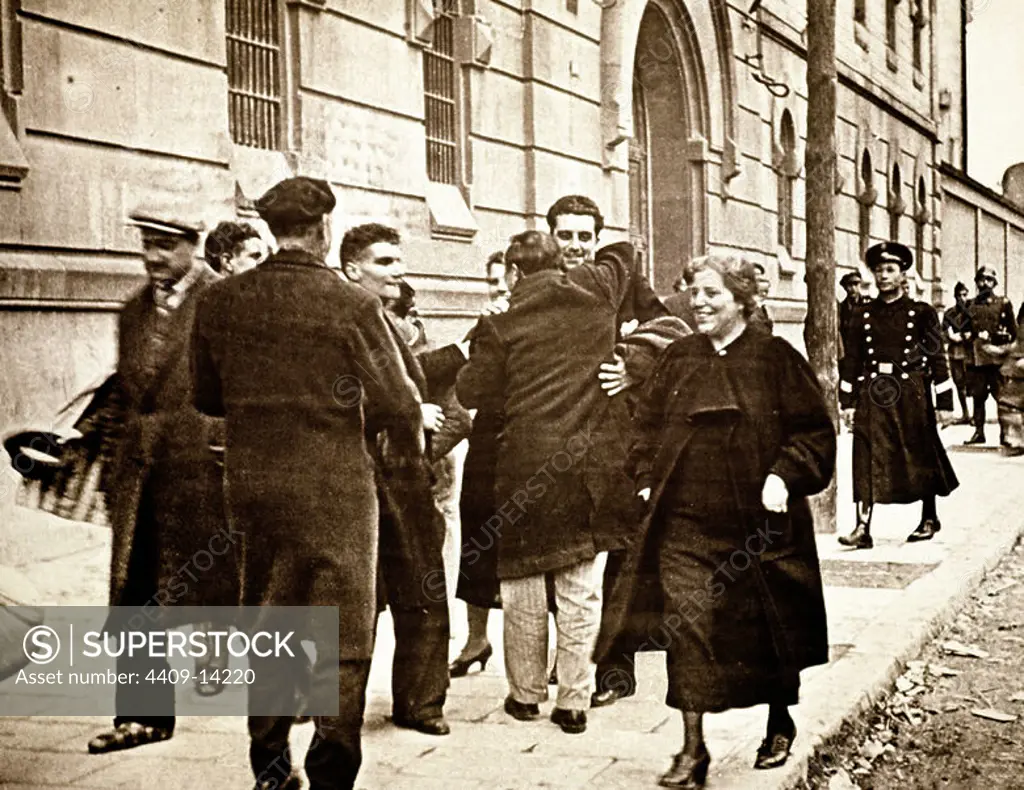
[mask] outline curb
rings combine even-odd
[[[931,573],[909,585],[904,595],[889,607],[901,616],[888,617],[866,629],[856,648],[803,684],[798,717],[805,721],[803,729],[808,737],[796,741],[784,774],[769,778],[751,777],[744,787],[787,790],[806,780],[810,758],[838,734],[845,723],[864,714],[886,695],[908,661],[916,657],[936,634],[949,624],[964,607],[987,575],[1013,548],[1024,535],[1024,518],[984,545],[975,545],[958,557],[950,557]]]

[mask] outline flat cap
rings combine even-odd
[[[207,227],[201,217],[191,212],[179,208],[146,206],[135,209],[129,216],[129,224],[144,229],[169,235],[197,239]]]
[[[883,263],[897,263],[902,271],[908,270],[913,264],[913,255],[909,248],[897,242],[883,242],[870,247],[865,254],[865,262],[869,269],[873,269]]]
[[[988,277],[998,282],[998,277],[994,268],[987,266],[982,266],[976,271],[975,280],[976,281],[983,277]]]
[[[839,281],[840,286],[845,287],[862,282],[862,278],[859,272],[853,271],[843,275]]]
[[[259,215],[273,231],[310,223],[333,211],[337,201],[329,184],[323,180],[300,176],[286,179],[274,185],[254,203]]]

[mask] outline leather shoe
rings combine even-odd
[[[272,778],[261,781],[257,781],[254,787],[257,790],[300,790],[302,783],[301,777],[297,774],[292,773],[287,776],[283,782],[279,782],[276,778]]]
[[[710,756],[706,749],[702,747],[700,755],[696,758],[680,752],[674,756],[672,765],[668,772],[662,775],[658,784],[663,787],[680,788],[700,788],[704,786],[710,763]]]
[[[873,548],[873,540],[869,532],[867,525],[863,523],[858,523],[854,531],[850,535],[838,537],[838,541],[841,545],[858,549],[869,549]]]
[[[964,442],[964,445],[986,444],[986,439],[984,433],[981,431],[976,430],[974,434],[970,438]]]
[[[521,721],[531,721],[537,719],[540,715],[539,706],[535,703],[523,703],[516,700],[510,696],[505,698],[504,709],[506,713]]]
[[[393,721],[396,726],[402,728],[415,730],[424,734],[438,736],[444,736],[450,734],[450,728],[444,717],[435,717],[423,719],[408,719],[395,717]]]
[[[597,708],[611,705],[620,699],[631,696],[636,692],[632,689],[627,690],[613,689],[605,689],[607,690],[597,691],[592,694],[590,704],[591,708]]]
[[[476,655],[466,658],[460,657],[456,659],[449,664],[449,674],[450,678],[458,678],[466,676],[474,664],[479,663],[481,672],[485,671],[487,663],[493,654],[493,646],[489,644]]]
[[[907,542],[917,542],[931,539],[940,528],[939,524],[936,520],[928,519],[924,519],[912,533],[907,538]]]
[[[795,725],[789,733],[776,733],[764,739],[758,749],[753,768],[758,769],[769,769],[781,766],[787,761],[796,732]]]
[[[563,732],[570,734],[580,734],[586,731],[587,723],[587,719],[586,712],[582,710],[572,710],[555,707],[550,716],[550,720],[554,723],[560,726]]]
[[[123,722],[116,727],[100,734],[88,742],[88,750],[90,754],[101,754],[134,748],[166,740],[172,737],[173,730],[169,728],[151,726],[136,722]]]

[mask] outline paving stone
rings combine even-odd
[[[9,749],[0,756],[0,783],[52,785],[67,786],[104,768],[103,762],[93,755],[83,754],[51,753],[42,758],[39,752],[14,749]]]

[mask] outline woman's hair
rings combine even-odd
[[[687,285],[692,285],[697,273],[706,270],[712,270],[720,275],[726,288],[732,293],[736,301],[741,304],[744,316],[749,317],[756,308],[757,280],[756,267],[742,256],[732,255],[712,254],[692,259],[683,269],[683,278]]]

